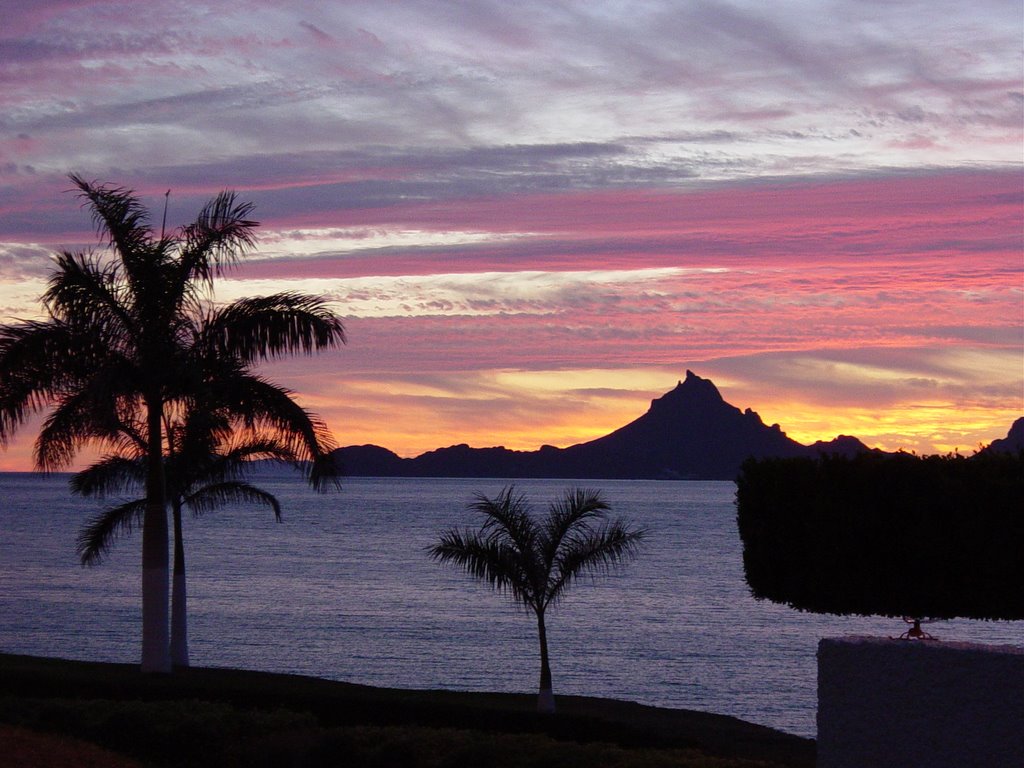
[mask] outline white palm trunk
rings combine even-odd
[[[171,660],[173,667],[178,668],[190,667],[189,656],[186,609],[186,590],[184,573],[175,572],[173,576],[172,593],[171,642]]]
[[[538,712],[544,714],[553,714],[555,711],[555,701],[552,688],[540,688],[538,696]]]
[[[171,669],[169,639],[169,571],[167,510],[165,506],[164,473],[162,455],[161,409],[159,396],[147,398],[148,416],[147,496],[148,502],[144,513],[142,537],[142,647],[140,667],[143,673],[169,673]]]
[[[545,623],[543,610],[537,611],[538,631],[541,654],[541,669],[538,698],[538,713],[553,714],[555,710],[555,703],[549,658]]]
[[[171,662],[174,668],[186,668],[190,666],[188,645],[187,612],[186,573],[182,533],[181,509],[177,504],[173,510],[174,524],[174,561],[172,581],[171,612],[171,639],[170,644]]]
[[[150,508],[146,510],[143,529],[142,608],[142,647],[140,667],[143,673],[169,673],[171,669],[169,646],[169,623],[168,619],[169,597],[169,574],[167,550],[167,535],[166,514],[161,506],[160,511]],[[163,549],[162,560],[159,554]]]

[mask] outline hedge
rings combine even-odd
[[[746,580],[754,596],[816,613],[926,618],[1024,619],[1024,452],[1016,454],[978,454],[970,458],[867,453],[851,458],[750,459],[742,465],[737,482],[736,506]]]

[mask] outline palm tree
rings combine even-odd
[[[545,623],[546,610],[562,598],[580,575],[594,575],[633,558],[645,533],[644,529],[631,529],[621,518],[607,523],[605,514],[610,508],[599,492],[585,489],[568,490],[559,501],[550,504],[547,518],[539,521],[532,516],[526,498],[509,485],[494,500],[479,494],[469,508],[484,515],[484,523],[478,531],[448,530],[428,552],[434,559],[462,567],[466,572],[486,582],[496,591],[508,593],[512,598],[534,612],[537,621],[541,661],[538,712],[552,713],[555,709]]]
[[[48,471],[66,466],[84,445],[122,446],[127,422],[140,423],[146,466],[145,509],[142,520],[142,671],[170,672],[168,607],[169,561],[163,450],[165,413],[180,407],[198,390],[217,391],[251,421],[262,418],[284,424],[294,417],[296,406],[284,391],[238,368],[261,360],[299,352],[309,354],[345,342],[342,324],[321,299],[290,293],[242,301],[213,312],[203,301],[218,276],[254,246],[256,222],[250,219],[252,205],[238,202],[233,192],[222,192],[203,207],[194,222],[169,235],[156,236],[148,225],[148,212],[131,190],[94,183],[72,174],[71,179],[89,208],[109,255],[61,252],[43,298],[46,320],[24,321],[0,327],[0,446],[34,413],[52,408],[37,439],[34,458],[37,469]],[[228,361],[225,371],[201,362],[219,354]],[[220,374],[235,374],[236,389],[216,383]],[[324,455],[317,454],[316,468],[325,465]],[[205,332],[197,344],[197,328]]]
[[[256,433],[222,446],[219,442],[229,438],[230,426],[221,415],[204,408],[194,408],[186,414],[184,424],[166,424],[168,451],[165,461],[166,490],[173,521],[173,563],[171,601],[171,632],[170,651],[173,668],[189,667],[186,576],[182,514],[187,507],[195,517],[231,504],[259,504],[269,507],[280,522],[282,510],[276,497],[244,480],[252,459],[270,459],[300,465],[300,460],[291,446],[281,440]],[[80,495],[100,498],[129,492],[136,493],[145,488],[144,444],[133,438],[124,453],[107,456],[92,466],[75,474],[71,480],[72,491]],[[97,514],[82,527],[78,539],[78,549],[82,565],[98,565],[120,534],[130,534],[140,521],[147,500],[143,497],[125,502]]]

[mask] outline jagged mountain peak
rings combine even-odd
[[[687,370],[685,380],[678,382],[676,387],[660,397],[651,401],[651,410],[681,409],[698,408],[718,405],[724,403],[723,397],[713,382],[694,374],[691,370]]]

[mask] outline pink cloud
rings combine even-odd
[[[970,255],[972,270],[990,262],[1008,264],[1021,245],[1020,231],[1022,195],[1017,171],[990,171],[895,175],[839,180],[737,183],[686,190],[578,190],[564,193],[398,205],[374,209],[342,210],[268,219],[266,227],[284,229],[307,226],[395,228],[401,230],[490,232],[502,236],[521,234],[523,239],[440,249],[425,247],[260,262],[246,268],[246,277],[346,276],[544,269],[550,270],[607,269],[695,265],[739,266],[750,261],[830,263],[875,262]]]

